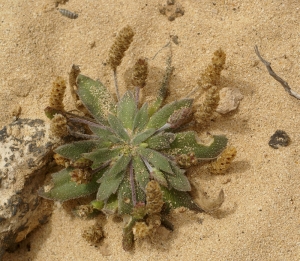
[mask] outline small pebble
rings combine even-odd
[[[290,138],[285,131],[281,130],[277,130],[271,137],[269,143],[268,143],[272,148],[277,149],[279,148],[279,146],[285,147],[289,145],[290,141]]]
[[[220,99],[219,104],[216,110],[218,113],[225,114],[236,109],[237,109],[238,106],[240,102],[243,98],[244,97],[238,89],[232,88],[228,88],[226,87],[221,89],[219,95],[220,95]]]

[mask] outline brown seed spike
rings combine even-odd
[[[212,85],[216,85],[219,83],[220,79],[221,72],[224,68],[225,63],[226,59],[226,54],[221,48],[214,52],[214,55],[212,59],[212,63],[208,65],[208,66],[205,70],[201,75],[201,79],[197,83],[205,89],[209,88]]]
[[[196,110],[195,114],[194,114],[196,122],[200,125],[202,125],[209,121],[211,116],[212,116],[216,109],[219,103],[219,89],[218,91],[217,87],[214,86],[207,90],[207,92],[204,101]]]
[[[61,77],[57,77],[53,83],[49,101],[50,107],[51,107],[58,110],[64,110],[63,100],[66,87],[66,85],[65,80]]]
[[[67,122],[67,120],[63,115],[59,114],[55,114],[51,121],[50,126],[50,131],[54,136],[59,137],[64,137],[68,135]]]
[[[113,70],[114,72],[121,63],[121,61],[125,54],[125,52],[129,47],[133,39],[134,33],[131,27],[129,26],[125,26],[119,33],[109,51],[109,58],[108,63]]]
[[[163,205],[163,199],[161,190],[160,186],[158,182],[154,180],[151,180],[146,186],[146,206],[148,214],[153,215],[151,214],[156,214],[160,213]]]
[[[229,167],[230,167],[231,163],[235,157],[236,155],[236,149],[233,147],[229,147],[225,149],[217,159],[217,160],[211,163],[209,167],[210,172],[213,174],[224,174]]]
[[[146,84],[146,80],[148,75],[148,64],[146,60],[147,59],[138,59],[134,66],[133,70],[132,79],[132,84],[137,87],[143,88]]]

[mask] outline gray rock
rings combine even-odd
[[[25,238],[34,228],[47,222],[52,210],[52,203],[38,196],[37,190],[43,185],[49,165],[51,161],[53,152],[53,147],[57,145],[57,140],[50,139],[48,135],[49,131],[42,120],[19,119],[0,130],[0,259],[6,249],[19,242]]]

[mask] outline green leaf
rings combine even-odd
[[[152,172],[151,173],[154,179],[160,184],[166,187],[168,187],[168,183],[165,177],[164,173],[163,173],[160,171],[154,168]]]
[[[139,132],[144,129],[147,124],[149,120],[148,111],[148,105],[146,102],[138,111],[135,116],[134,121],[134,130],[136,130],[136,132]]]
[[[170,175],[166,173],[166,177],[168,181],[170,186],[179,191],[190,191],[191,189],[190,183],[188,179],[185,175],[185,171],[181,169],[174,164],[171,163],[171,166],[175,174],[176,175]]]
[[[112,194],[116,192],[121,182],[122,181],[127,170],[127,167],[132,157],[128,156],[122,155],[112,167],[106,172],[103,175],[97,182],[101,182],[97,195],[97,200],[102,200],[106,199]]]
[[[127,214],[131,214],[132,210],[133,210],[132,195],[131,188],[129,180],[129,177],[126,177],[121,184],[118,191],[118,211],[119,215]]]
[[[163,107],[152,116],[149,121],[147,125],[147,128],[155,128],[157,129],[161,127],[165,124],[166,124],[169,118],[173,113],[175,111],[182,108],[186,108],[191,107],[192,103],[193,103],[193,99],[182,99],[182,100],[171,102],[173,103],[168,104]]]
[[[106,139],[107,139],[108,136],[113,135],[115,134],[107,127],[101,127],[89,126],[90,130],[95,134],[101,138]]]
[[[154,150],[146,148],[139,148],[139,153],[146,159],[156,168],[163,171],[167,172],[171,174],[173,173],[173,171],[171,167],[167,158],[160,153]]]
[[[111,114],[109,114],[108,117],[108,121],[111,127],[119,137],[125,141],[129,141],[130,139],[128,134],[124,128],[124,127],[120,119],[118,119],[115,115]]]
[[[88,77],[80,74],[77,78],[77,82],[78,88],[77,93],[80,99],[88,110],[93,116],[96,120],[103,124],[106,124],[106,120],[108,112],[114,109],[114,103],[112,98],[106,87],[99,81],[95,81]]]
[[[124,177],[125,173],[125,171],[120,172],[118,173],[114,173],[110,175],[109,176],[110,171],[108,171],[104,173],[102,177],[104,177],[101,182],[100,186],[97,193],[97,200],[105,200],[110,197],[110,195],[115,193],[117,190]]]
[[[87,140],[82,140],[84,141],[79,141],[64,145],[61,146],[55,149],[54,152],[66,158],[74,161],[82,157],[82,155],[80,154],[86,153],[91,151],[97,147],[99,143],[99,141]]]
[[[167,151],[169,153],[178,155],[183,154],[187,154],[193,152],[197,158],[209,159],[210,158],[216,158],[226,147],[228,139],[224,136],[213,136],[213,142],[207,146],[203,144],[198,143],[196,136],[196,133],[193,131],[189,131],[187,132],[177,133],[175,139],[173,143],[171,143],[171,149]]]
[[[137,111],[137,105],[134,97],[132,93],[133,92],[127,91],[118,103],[117,106],[117,116],[122,123],[124,127],[128,129],[133,130],[134,119]]]
[[[159,150],[166,149],[170,148],[170,144],[175,140],[175,134],[171,133],[167,133],[161,132],[160,133],[151,137],[144,142],[147,143],[149,148],[156,150]]]
[[[110,214],[108,215],[115,214],[117,212],[118,208],[118,200],[117,193],[113,194],[107,199],[107,200],[105,205],[102,210],[105,214]]]
[[[141,188],[142,188],[144,191],[146,186],[149,181],[149,173],[144,163],[140,157],[138,156],[137,156],[133,158],[133,167],[134,171],[135,179]]]
[[[109,128],[93,127],[95,126],[91,127],[90,126],[91,131],[95,134],[100,137],[101,141],[107,145],[104,147],[109,147],[112,143],[116,144],[117,143],[121,143],[122,140],[118,137],[116,137],[114,132]]]
[[[172,208],[185,207],[191,210],[194,210],[198,212],[203,212],[203,210],[195,203],[193,201],[191,197],[187,192],[179,191],[178,191],[174,189],[170,189],[170,190],[164,187],[161,187],[161,188],[163,195],[163,199],[169,208]]]
[[[94,169],[100,167],[102,164],[119,156],[121,152],[121,148],[117,147],[113,149],[104,148],[96,150],[90,153],[86,153],[82,155],[83,157],[92,161],[93,161],[92,169]]]
[[[141,143],[147,139],[151,136],[156,132],[156,130],[152,128],[153,129],[148,129],[143,132],[138,134],[133,138],[132,143],[132,144],[137,145]]]
[[[43,189],[39,191],[39,195],[45,198],[54,200],[63,201],[61,202],[68,200],[82,197],[87,196],[91,194],[96,192],[99,186],[99,185],[96,181],[102,176],[106,169],[101,170],[95,174],[90,182],[86,184],[78,184],[72,181],[71,180],[70,172],[75,168],[66,168],[56,173],[52,174],[52,180],[54,187],[49,191],[45,192]]]

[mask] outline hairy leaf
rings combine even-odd
[[[96,150],[90,153],[87,153],[83,154],[83,157],[92,161],[93,161],[92,168],[93,169],[100,167],[102,164],[119,156],[121,152],[121,148],[117,148],[119,147],[112,149],[104,148]]]
[[[175,134],[171,133],[166,133],[162,132],[160,133],[152,136],[145,141],[145,143],[147,143],[149,148],[156,150],[159,150],[166,149],[170,148],[170,144],[175,140]]]
[[[180,154],[187,154],[193,152],[197,158],[204,158],[202,159],[210,158],[214,158],[218,156],[225,148],[227,144],[228,139],[224,136],[213,136],[213,142],[209,145],[208,146],[198,143],[197,139],[196,138],[196,133],[192,131],[188,131],[188,132],[177,133],[175,139],[173,143],[171,143],[171,149],[167,151],[170,153],[179,155]]]
[[[127,167],[132,157],[128,156],[122,155],[110,169],[106,172],[104,174],[97,182],[101,182],[97,195],[97,200],[102,200],[106,199],[112,194],[116,192],[120,184],[123,179],[127,169]]]
[[[135,99],[135,98],[132,93],[133,92],[127,91],[118,103],[117,108],[117,116],[121,121],[124,127],[128,129],[133,130],[133,127],[135,115],[137,111],[137,105]]]
[[[190,191],[191,189],[191,187],[188,178],[184,175],[185,171],[176,166],[175,164],[171,163],[171,166],[175,174],[176,175],[170,175],[166,173],[166,177],[170,185],[170,186],[179,191]]]
[[[72,168],[66,168],[56,173],[52,174],[52,181],[54,186],[51,190],[47,192],[43,190],[39,191],[39,195],[45,198],[54,200],[63,201],[61,202],[68,200],[83,197],[91,194],[96,192],[99,186],[99,185],[96,181],[102,176],[106,169],[101,170],[95,174],[90,182],[86,184],[78,184],[72,181],[71,180],[70,172],[74,169]]]
[[[125,141],[129,141],[130,139],[128,134],[124,128],[124,127],[121,121],[115,115],[111,114],[108,115],[108,120],[111,127],[119,137]]]
[[[97,200],[105,200],[111,196],[111,194],[114,194],[117,190],[124,177],[125,171],[122,171],[118,173],[114,173],[110,175],[109,176],[110,171],[108,171],[103,174],[103,178],[101,182],[100,186],[97,193]]]
[[[148,105],[146,102],[138,111],[135,116],[134,121],[134,130],[138,131],[142,131],[145,127],[147,124],[149,120],[148,111]]]
[[[133,138],[132,143],[133,144],[137,145],[141,143],[147,139],[154,134],[156,130],[153,127],[152,129],[148,129],[143,132],[138,134]]]
[[[135,178],[141,188],[144,190],[146,186],[149,181],[149,173],[144,163],[140,157],[138,156],[137,156],[133,158],[133,166]]]
[[[157,128],[157,129],[161,127],[165,124],[166,124],[169,118],[174,112],[175,111],[182,108],[187,108],[192,106],[193,100],[191,99],[182,99],[182,100],[171,102],[173,103],[168,104],[163,107],[152,116],[149,121],[147,125],[147,128]]]
[[[113,99],[107,89],[100,81],[96,81],[86,76],[80,74],[77,78],[77,82],[78,88],[77,93],[83,103],[88,110],[94,117],[98,121],[103,124],[106,124],[107,113],[113,109],[114,105]]]
[[[172,168],[171,167],[167,158],[160,153],[154,150],[146,148],[140,148],[139,151],[142,156],[143,157],[149,161],[154,167],[158,169],[172,174],[173,172]]]
[[[191,210],[194,210],[198,212],[203,212],[203,210],[195,203],[193,201],[191,197],[187,192],[179,191],[178,191],[174,189],[170,189],[170,190],[164,187],[161,187],[162,192],[163,194],[163,198],[169,208],[172,208],[185,207]]]
[[[74,161],[82,157],[81,153],[86,153],[91,151],[96,148],[99,143],[99,141],[87,140],[82,140],[84,141],[79,141],[64,145],[61,146],[55,149],[54,152],[66,158]]]

